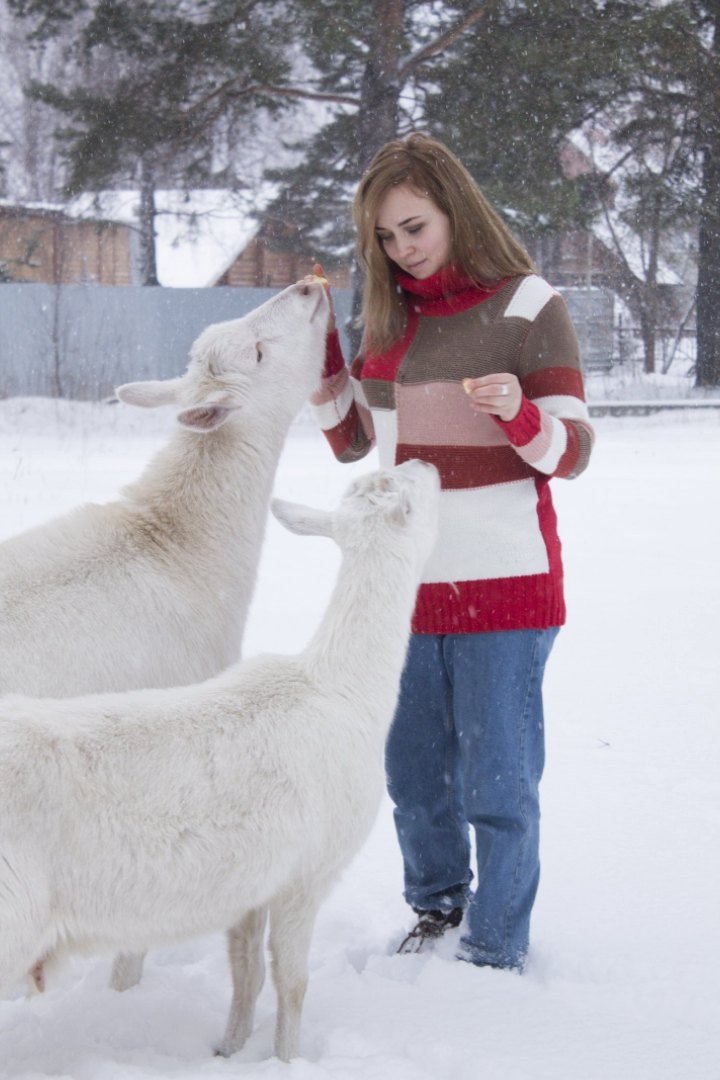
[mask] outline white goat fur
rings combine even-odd
[[[126,488],[121,499],[104,505],[89,505],[0,544],[0,693],[17,692],[43,697],[190,684],[218,673],[238,658],[242,632],[254,584],[272,483],[285,435],[294,416],[317,383],[323,360],[328,305],[322,285],[292,286],[244,318],[208,327],[194,344],[186,373],[176,380],[128,384],[117,391],[122,400],[142,406],[177,405],[183,426],[152,460],[139,480]]]
[[[7,696],[0,705],[0,988],[14,981],[47,957],[121,947],[136,949],[229,928],[234,994],[221,1054],[239,1050],[251,1031],[255,1001],[264,976],[262,937],[266,911],[270,910],[270,942],[278,1001],[275,1053],[286,1060],[297,1053],[310,939],[317,909],[335,878],[363,842],[375,816],[383,786],[383,746],[394,709],[417,585],[435,538],[439,484],[433,466],[412,462],[356,480],[334,514],[278,502],[274,512],[294,531],[332,535],[343,550],[342,565],[328,610],[306,649],[295,657],[265,656],[237,663],[219,676],[196,686],[52,700]]]

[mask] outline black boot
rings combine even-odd
[[[419,916],[418,922],[401,943],[397,950],[398,954],[418,953],[422,951],[427,941],[438,939],[449,929],[458,927],[463,918],[463,909],[458,907],[448,912],[437,910],[415,911]]]

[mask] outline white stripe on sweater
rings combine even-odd
[[[516,291],[504,313],[504,317],[518,317],[533,321],[548,301],[555,295],[559,295],[546,281],[535,275],[528,275],[523,281]]]
[[[395,409],[372,408],[372,417],[378,451],[380,467],[384,469],[393,467],[395,463],[398,433],[397,424],[397,413]]]
[[[350,382],[356,402],[361,406],[369,410],[369,406],[367,400],[361,381],[350,375]]]
[[[422,581],[426,583],[479,580],[546,573],[549,568],[546,546],[540,530],[537,511],[537,493],[534,480],[529,479],[479,488],[442,491],[440,499],[440,519],[438,540],[425,568]]]
[[[548,413],[544,412],[542,428],[539,434],[526,445],[515,448],[521,457],[539,471],[549,475],[554,473],[561,458],[567,448],[568,433],[566,428],[560,420]]]
[[[353,402],[353,389],[349,381],[337,397],[330,401],[319,405],[312,406],[313,414],[318,424],[324,432],[337,426],[347,415]]]
[[[576,419],[590,423],[590,418],[587,406],[582,400],[572,395],[549,395],[531,399],[535,405],[554,416],[571,420]]]

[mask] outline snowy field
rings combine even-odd
[[[270,983],[263,989],[255,1032],[243,1052],[229,1061],[213,1058],[211,1049],[222,1033],[231,990],[221,935],[151,953],[141,985],[123,996],[108,990],[109,957],[73,962],[61,987],[29,1002],[14,993],[0,1001],[0,1077],[28,1080],[190,1080],[237,1077],[284,1080],[720,1080],[720,757],[718,629],[720,606],[720,413],[599,420],[596,453],[590,470],[576,482],[553,484],[566,560],[569,621],[550,660],[546,686],[548,761],[543,787],[543,875],[534,919],[533,950],[525,977],[455,963],[451,940],[435,954],[400,958],[392,950],[408,923],[389,805],[383,805],[373,834],[320,913],[313,944],[300,1057],[288,1067],[269,1057],[275,1000]],[[0,403],[0,536],[14,534],[85,500],[105,501],[138,472],[172,425],[172,419],[115,407],[13,399]],[[271,521],[245,644],[245,654],[300,649],[324,608],[338,564],[327,540],[292,537]],[[353,467],[337,465],[314,429],[298,425],[288,441],[275,486],[278,495],[331,506],[353,475],[376,466],[373,458]]]

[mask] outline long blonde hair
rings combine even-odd
[[[363,349],[381,353],[402,336],[405,325],[405,302],[395,283],[392,263],[385,253],[375,231],[380,204],[390,187],[406,184],[430,200],[449,218],[451,229],[451,264],[478,284],[489,284],[509,276],[533,274],[535,269],[527,252],[513,236],[489,203],[472,177],[454,154],[441,142],[423,133],[415,132],[405,137],[390,141],[378,151],[360,182],[353,203],[353,216],[357,233],[358,257],[364,271],[363,303],[360,322],[364,325]]]

